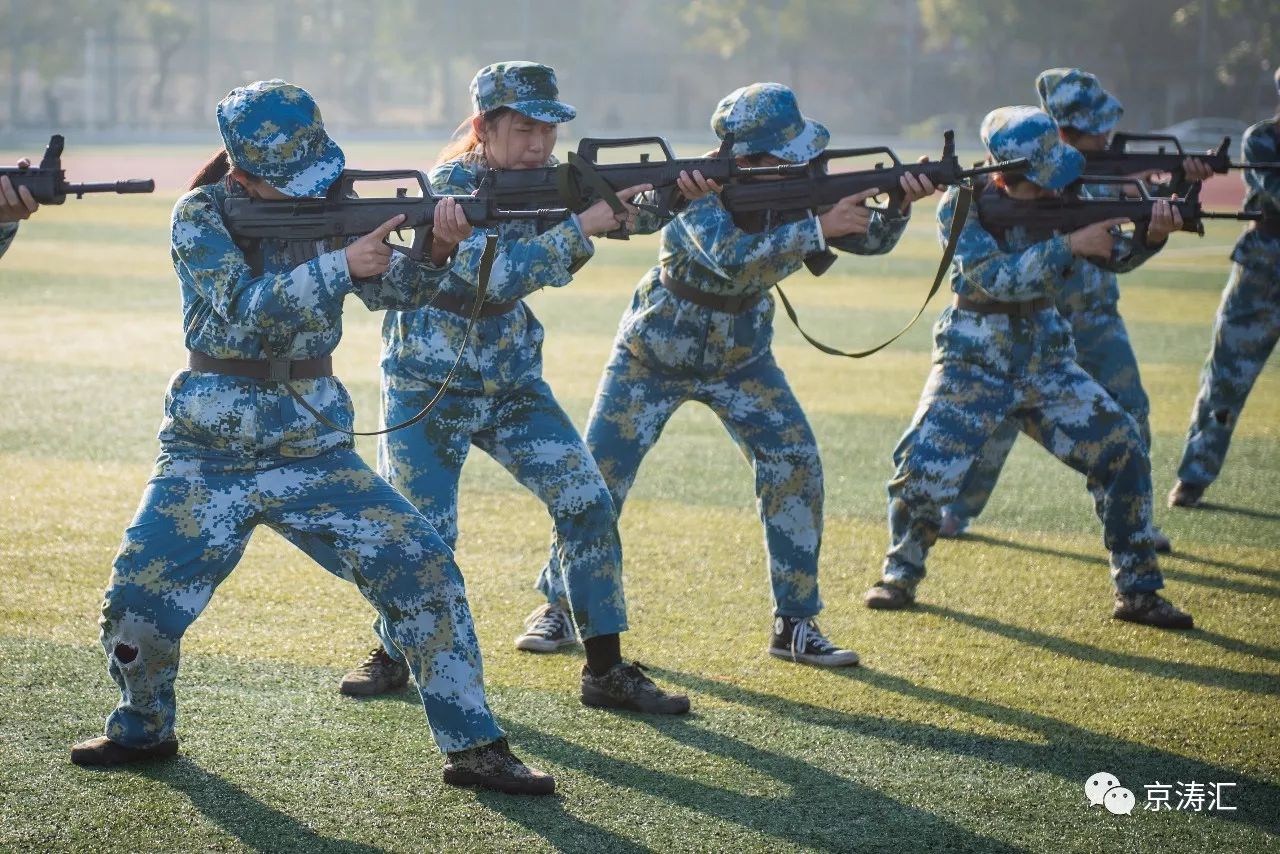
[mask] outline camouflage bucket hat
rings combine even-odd
[[[322,196],[345,166],[345,157],[341,149],[326,133],[318,107],[308,92],[283,80],[273,79],[253,83],[233,90],[219,102],[216,110],[219,127],[231,164],[263,179],[289,197]]]
[[[577,109],[560,101],[555,72],[550,66],[528,61],[510,61],[488,65],[479,70],[471,81],[470,92],[476,113],[485,113],[500,107],[508,107],[532,119],[554,124],[568,122],[575,118]]]
[[[1061,190],[1080,176],[1084,166],[1084,155],[1059,139],[1057,126],[1049,115],[1040,109],[1029,106],[1001,107],[989,113],[983,120],[980,131],[981,139],[994,159],[1005,160],[1026,157],[1031,165],[1024,177],[1043,188],[1053,190]]]
[[[1043,109],[1050,114],[1059,126],[1073,128],[1087,134],[1109,133],[1119,121],[1124,111],[1120,101],[1105,90],[1094,75],[1075,68],[1057,68],[1043,71],[1036,79],[1036,87]]]
[[[790,88],[776,83],[756,83],[735,90],[720,101],[712,116],[711,127],[722,141],[730,133],[734,134],[733,154],[740,155],[767,153],[792,162],[805,162],[814,158],[826,148],[830,138],[827,128],[801,114],[794,94]]]

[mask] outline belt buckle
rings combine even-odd
[[[288,382],[291,377],[291,361],[287,359],[271,358],[267,360],[267,381],[281,383]]]

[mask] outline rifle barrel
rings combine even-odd
[[[113,182],[72,184],[65,185],[65,194],[81,196],[87,193],[115,193],[119,194],[148,193],[153,192],[155,187],[154,180],[148,179],[131,179]]]
[[[1237,169],[1268,170],[1280,170],[1280,162],[1237,162],[1233,161],[1228,164],[1230,168]]]
[[[1030,166],[1030,162],[1025,158],[1017,158],[1017,159],[984,165],[978,165],[970,169],[963,170],[962,174],[967,177],[977,175],[988,174],[996,172],[1007,172],[1026,171]]]

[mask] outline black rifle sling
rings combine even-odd
[[[931,287],[915,316],[898,332],[889,339],[870,349],[849,352],[837,349],[818,341],[801,327],[795,310],[779,285],[774,286],[789,318],[803,337],[813,346],[826,354],[858,359],[872,355],[893,343],[910,329],[921,316],[934,296],[940,289],[949,271],[968,212],[973,191],[968,185],[959,185],[957,203],[944,252]]]
[[[437,405],[444,396],[452,383],[470,345],[471,336],[485,302],[491,271],[496,254],[496,234],[491,232],[486,235],[486,242],[479,266],[476,297],[472,306],[463,340],[456,358],[440,387],[422,409],[410,418],[398,424],[374,431],[358,431],[348,430],[334,423],[310,404],[289,382],[283,382],[291,397],[322,424],[335,431],[354,436],[377,436],[413,426],[423,420]],[[268,349],[267,358],[272,357]],[[267,347],[265,338],[262,346]]]

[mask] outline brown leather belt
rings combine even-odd
[[[660,273],[660,284],[676,296],[698,305],[719,311],[736,314],[753,306],[764,298],[764,293],[760,292],[746,295],[732,296],[716,295],[690,287],[669,277],[664,268]]]
[[[474,301],[449,293],[442,292],[434,296],[430,303],[431,307],[442,309],[451,313],[465,317],[470,317],[474,307]],[[515,309],[519,304],[519,299],[506,302],[486,302],[481,306],[480,317],[492,317],[504,315]]]
[[[1053,301],[1047,297],[1040,297],[1029,301],[1019,302],[976,302],[957,294],[953,300],[953,306],[958,309],[984,314],[998,314],[1026,318],[1053,306]]]
[[[334,375],[331,356],[297,360],[279,359],[218,359],[198,351],[188,351],[188,366],[191,370],[272,382],[287,382],[291,380],[315,379]]]

